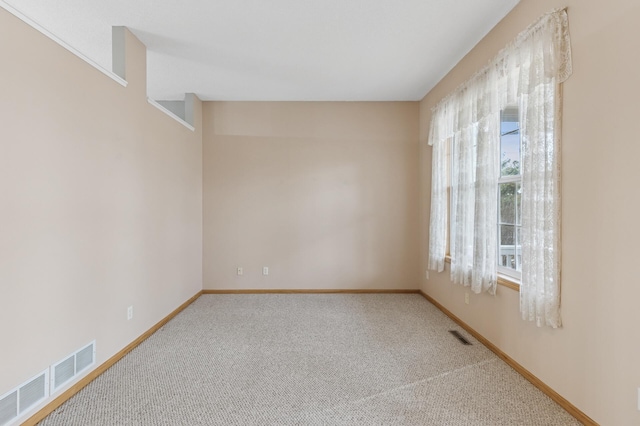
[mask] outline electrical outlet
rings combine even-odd
[[[470,296],[468,292],[465,292],[465,304],[467,304],[467,306],[470,302]]]
[[[429,280],[429,272],[427,269],[425,272],[425,279]]]
[[[269,268],[265,266],[264,268],[263,266],[263,272],[262,270],[263,275],[269,275]]]
[[[127,309],[127,320],[131,320],[133,317],[133,306],[129,306]]]
[[[242,276],[243,274],[243,269],[242,267],[238,267],[237,270],[237,274],[238,276]]]

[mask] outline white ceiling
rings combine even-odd
[[[148,95],[156,100],[177,100],[192,91],[204,100],[315,100],[360,101],[419,100],[517,4],[518,0],[175,0],[4,0],[9,4],[105,68],[111,70],[111,26],[126,26],[148,47]]]

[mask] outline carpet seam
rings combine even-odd
[[[472,369],[472,368],[487,364],[500,362],[499,358],[489,359],[462,367],[451,370],[423,379],[409,383],[371,395],[352,401],[350,401],[332,406],[318,411],[311,411],[314,413],[323,413],[333,411],[336,409],[355,405],[378,398],[378,397],[388,395],[395,392],[417,386],[417,385],[427,383],[437,379],[442,378],[455,373]]]

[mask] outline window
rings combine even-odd
[[[483,69],[433,107],[429,140],[432,150],[431,204],[429,234],[429,269],[443,271],[448,246],[451,259],[450,273],[452,281],[470,287],[472,291],[496,294],[498,272],[520,280],[520,308],[523,318],[541,325],[560,327],[560,169],[561,85],[572,73],[571,51],[566,10],[560,9],[545,15],[523,32]],[[448,144],[452,144],[450,164],[447,160]]]
[[[500,129],[500,176],[498,180],[498,272],[513,278],[520,279],[522,267],[522,253],[521,236],[522,228],[521,197],[522,193],[521,154],[521,144],[519,120],[517,107],[507,107],[501,112]]]

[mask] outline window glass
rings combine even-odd
[[[512,182],[510,183],[503,183],[499,184],[500,192],[500,224],[510,224],[515,225],[516,223],[517,187],[517,183]]]
[[[502,111],[500,127],[500,179],[498,183],[499,198],[498,221],[498,248],[499,252],[498,259],[499,271],[518,278],[521,270],[521,245],[520,241],[521,221],[521,143],[518,111],[517,107],[509,107]]]
[[[501,157],[501,176],[520,175],[520,164],[521,160],[520,155],[520,131],[517,113],[515,115],[504,112],[503,111],[501,123],[501,139],[500,143]],[[515,121],[505,121],[507,120],[517,120]]]

